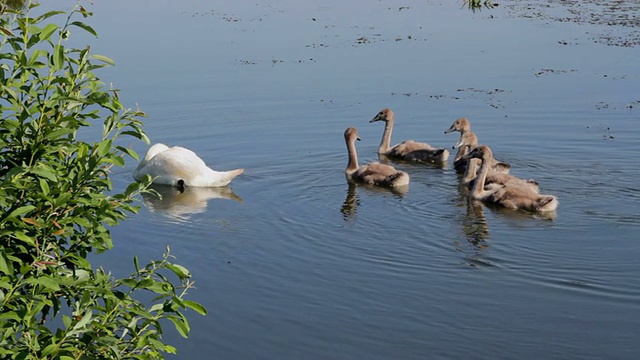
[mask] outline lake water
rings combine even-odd
[[[459,1],[314,1],[272,0],[264,2],[222,1],[114,1],[84,5],[96,15],[88,20],[102,36],[91,42],[93,51],[112,57],[118,66],[98,75],[121,89],[120,99],[149,113],[145,128],[152,141],[191,148],[215,169],[247,169],[225,189],[169,194],[164,201],[148,200],[140,212],[113,230],[115,249],[95,259],[119,276],[131,273],[134,254],[145,260],[159,257],[168,244],[179,262],[192,271],[197,287],[189,296],[209,309],[205,318],[190,311],[191,337],[185,340],[168,328],[165,339],[179,348],[179,359],[636,359],[640,351],[640,172],[636,156],[640,148],[640,47],[638,41],[639,2],[505,1],[495,8],[472,12]],[[383,125],[367,123],[384,106],[397,113],[392,142],[412,139],[450,148],[459,135],[443,133],[457,117],[468,117],[481,142],[490,146],[498,159],[512,163],[512,174],[539,181],[542,193],[557,195],[561,206],[551,218],[469,204],[452,166],[393,164],[411,175],[411,185],[405,195],[363,187],[349,187],[343,174],[347,159],[343,133],[348,126],[358,127],[362,141],[357,143],[360,163],[375,161]],[[124,190],[136,165],[133,161],[114,174],[115,186]],[[142,155],[147,145],[130,143]]]

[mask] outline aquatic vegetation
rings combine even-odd
[[[498,5],[499,4],[495,4],[490,0],[463,0],[463,6],[466,6],[473,11],[482,9],[483,7],[486,8],[490,9]]]

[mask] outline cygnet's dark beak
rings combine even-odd
[[[381,116],[376,115],[373,119],[368,122],[371,123],[382,120],[380,117]]]

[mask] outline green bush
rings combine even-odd
[[[181,335],[187,336],[190,328],[183,312],[188,308],[205,315],[205,309],[199,304],[185,299],[186,291],[193,287],[188,270],[172,261],[168,249],[163,258],[140,268],[135,257],[133,274],[126,278],[116,278],[101,269],[93,269],[86,256],[108,250],[113,246],[108,226],[114,226],[139,209],[134,202],[138,194],[147,190],[150,179],[141,184],[133,183],[121,194],[113,190],[109,170],[114,166],[123,166],[127,157],[139,159],[134,150],[118,145],[118,139],[132,137],[149,143],[142,129],[143,112],[124,108],[115,89],[108,89],[93,72],[114,64],[108,57],[91,53],[89,47],[78,49],[65,46],[72,31],[83,31],[96,36],[94,29],[75,18],[87,18],[92,14],[78,4],[69,12],[53,11],[31,17],[38,10],[36,4],[28,3],[22,12],[0,7],[0,32],[3,36],[0,49],[0,359],[79,359],[162,358],[164,353],[174,353],[176,349],[162,342],[162,323],[172,322]],[[97,141],[83,141],[78,131],[102,123],[102,134]],[[136,295],[146,292],[155,294],[150,304],[143,304]]]

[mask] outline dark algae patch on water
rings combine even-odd
[[[640,45],[640,4],[636,1],[624,1],[616,0],[608,1],[586,0],[551,0],[546,2],[530,1],[518,1],[511,3],[503,3],[504,7],[510,16],[560,22],[568,22],[586,25],[596,25],[595,28],[590,28],[587,32],[594,42],[600,43],[612,46],[632,47]]]

